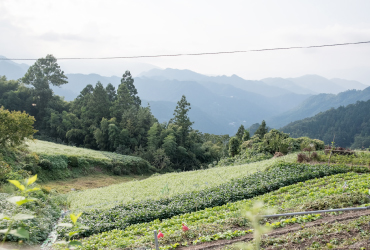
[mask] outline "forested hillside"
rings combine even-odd
[[[301,104],[297,107],[291,110],[269,119],[266,119],[269,125],[275,128],[279,128],[288,124],[291,122],[303,119],[309,117],[313,116],[319,113],[330,109],[331,108],[337,108],[340,106],[344,106],[355,103],[358,101],[366,101],[370,99],[370,87],[363,90],[350,90],[337,94],[322,94],[314,95],[308,98]]]
[[[294,137],[307,136],[311,138],[316,138],[322,140],[327,144],[331,144],[335,135],[335,146],[361,148],[363,147],[368,148],[370,145],[370,100],[367,101],[359,101],[355,104],[351,104],[345,107],[342,106],[336,109],[333,108],[325,112],[320,113],[312,117],[291,123],[280,129]]]
[[[51,54],[38,60],[30,67],[25,75],[20,81],[8,80],[3,75],[0,79],[0,105],[6,109],[24,111],[35,117],[35,127],[38,131],[35,137],[41,139],[83,147],[139,156],[147,160],[159,170],[170,170],[179,169],[184,170],[197,169],[219,159],[222,155],[228,136],[218,136],[207,134],[203,134],[191,127],[193,123],[187,115],[191,107],[185,96],[180,96],[171,119],[160,124],[151,112],[150,107],[143,107],[132,77],[129,71],[124,72],[117,90],[113,85],[109,83],[105,88],[99,81],[94,86],[90,84],[85,87],[74,101],[67,102],[53,93],[52,86],[57,87],[68,83],[68,79]]]

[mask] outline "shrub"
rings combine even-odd
[[[45,159],[42,159],[39,164],[40,165],[42,169],[47,170],[51,170],[52,168],[52,164],[49,160]]]
[[[78,161],[78,157],[76,156],[68,156],[68,165],[72,167],[77,168],[79,166]]]
[[[0,183],[5,181],[6,179],[6,175],[10,173],[11,171],[11,170],[10,166],[3,161],[0,161]]]
[[[301,163],[305,162],[309,162],[310,160],[310,159],[307,155],[303,153],[299,153],[297,156],[297,162]]]
[[[311,159],[318,160],[319,158],[318,154],[316,153],[318,152],[313,152],[311,156]]]

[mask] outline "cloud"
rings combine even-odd
[[[96,40],[93,36],[89,35],[89,36],[73,34],[68,34],[58,33],[51,31],[44,33],[43,34],[38,36],[37,38],[39,38],[42,40],[56,42],[60,42],[64,40],[73,41],[78,41],[91,42]]]

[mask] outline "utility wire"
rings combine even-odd
[[[241,53],[254,52],[273,51],[280,50],[303,49],[319,48],[326,47],[331,47],[351,45],[368,44],[370,43],[370,41],[364,41],[362,42],[343,43],[335,44],[318,45],[306,46],[284,47],[259,49],[248,50],[234,51],[208,52],[199,53],[177,54],[172,54],[152,55],[130,56],[108,57],[73,57],[57,58],[57,60],[99,60],[120,59],[146,58],[167,57],[191,56],[217,55],[222,54],[230,54]],[[16,58],[0,58],[0,60],[10,60],[14,61],[19,60],[39,60],[32,58],[22,58],[24,59]],[[48,59],[42,58],[46,61]]]

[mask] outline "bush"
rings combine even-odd
[[[310,160],[310,159],[307,155],[303,153],[299,153],[297,156],[297,162],[301,163],[305,162],[309,162]]]
[[[3,161],[0,161],[0,183],[6,181],[6,175],[10,173],[11,171],[11,170],[10,166]]]
[[[40,165],[42,169],[46,170],[50,170],[52,169],[52,165],[51,161],[50,161],[46,159],[42,159],[39,164]]]
[[[68,156],[68,165],[75,168],[79,167],[78,161],[78,157],[76,156]]]

